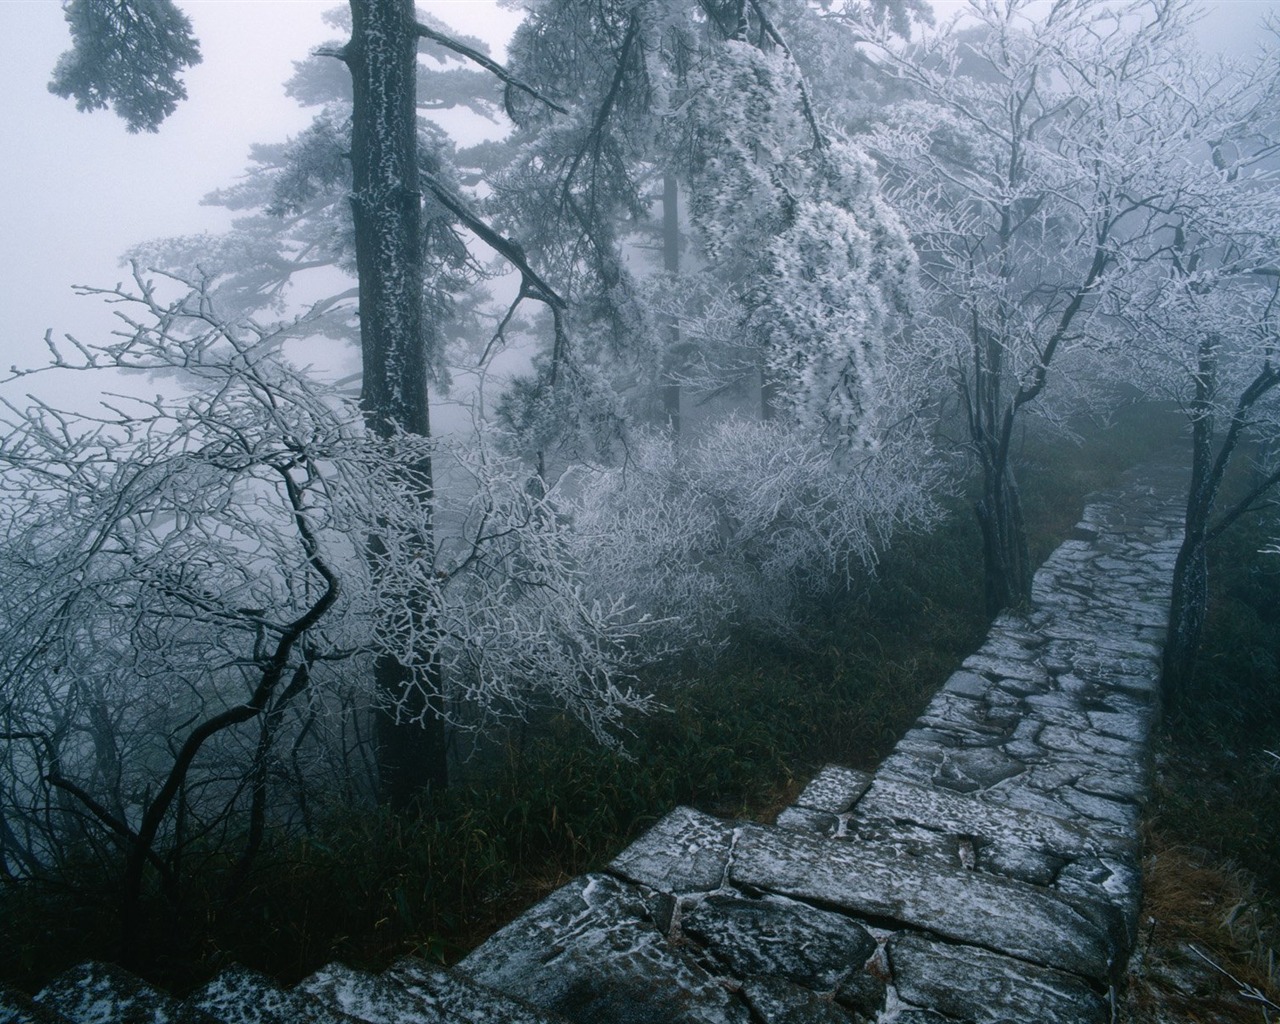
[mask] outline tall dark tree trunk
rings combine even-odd
[[[1209,522],[1225,468],[1239,433],[1233,424],[1217,459],[1213,450],[1215,428],[1214,401],[1217,388],[1219,338],[1208,334],[1199,345],[1194,397],[1189,413],[1192,430],[1191,477],[1186,506],[1184,538],[1175,563],[1170,612],[1162,663],[1162,686],[1165,703],[1174,709],[1182,702],[1188,689],[1202,636],[1208,601],[1207,549]]]
[[[1089,267],[1062,307],[1053,330],[1037,349],[1037,366],[1016,383],[1006,380],[1006,343],[1024,328],[1002,298],[988,321],[975,303],[970,310],[969,339],[972,365],[962,369],[961,381],[971,441],[982,461],[983,493],[975,508],[983,536],[985,597],[988,612],[993,615],[1005,608],[1025,608],[1030,599],[1033,576],[1025,523],[1010,458],[1013,432],[1020,408],[1036,400],[1045,388],[1051,362],[1113,258],[1109,239],[1112,222],[1108,216],[1095,225],[1095,247]],[[999,276],[1004,283],[1016,279],[1020,266],[1012,247],[1021,215],[1010,204],[1001,207],[997,238],[1000,255]],[[1010,190],[1015,191],[1024,171],[1020,143],[1016,138],[1009,158],[1008,175]],[[1007,284],[1000,294],[1008,294]]]
[[[1162,661],[1162,686],[1165,703],[1173,709],[1182,703],[1188,690],[1202,636],[1208,601],[1207,551],[1209,522],[1221,481],[1221,471],[1231,454],[1225,451],[1215,458],[1213,448],[1215,425],[1213,403],[1216,387],[1218,338],[1209,335],[1201,343],[1198,356],[1195,396],[1190,411],[1192,434],[1191,478],[1186,505],[1184,538],[1175,563],[1170,610]],[[1234,432],[1229,431],[1227,441],[1234,447]]]
[[[1165,704],[1172,708],[1182,705],[1189,691],[1196,657],[1202,638],[1208,603],[1207,547],[1202,529],[1196,538],[1189,529],[1175,563],[1170,614],[1163,653],[1162,685]]]
[[[416,92],[417,40],[413,0],[350,0],[354,31],[343,55],[353,79],[352,196],[360,311],[363,383],[362,404],[368,428],[385,438],[399,432],[430,436],[427,335],[422,301],[421,200],[418,177]],[[385,707],[378,728],[380,781],[385,799],[398,808],[411,804],[426,788],[442,788],[448,783],[443,710],[432,695],[439,693],[438,664],[411,669],[392,656],[381,656],[375,664],[376,681]],[[404,470],[429,499],[433,486],[431,460],[423,459]],[[424,625],[432,614],[419,595],[405,594],[405,603]],[[384,554],[376,537],[371,540],[373,562]],[[422,548],[430,550],[434,539],[422,537]]]
[[[1280,484],[1280,469],[1265,475],[1227,508],[1214,515],[1226,473],[1251,423],[1254,407],[1280,385],[1280,368],[1268,358],[1237,398],[1228,425],[1215,449],[1215,413],[1219,374],[1218,361],[1222,338],[1208,333],[1199,345],[1194,397],[1189,414],[1192,430],[1191,481],[1186,505],[1184,538],[1175,564],[1170,613],[1163,654],[1162,687],[1165,703],[1172,708],[1186,705],[1208,609],[1208,546],[1238,519],[1256,507],[1256,502]]]
[[[667,328],[668,334],[667,356],[664,362],[664,380],[662,386],[663,414],[669,429],[677,436],[681,431],[681,387],[677,380],[680,338],[679,322],[673,316]],[[679,193],[677,181],[673,173],[666,171],[663,178],[663,251],[665,272],[677,275],[680,269]]]
[[[975,309],[970,325],[973,366],[970,387],[962,391],[966,406],[970,439],[981,463],[982,493],[974,508],[982,535],[984,570],[984,596],[987,613],[993,615],[1004,609],[1024,607],[1029,601],[1032,577],[1028,542],[1019,493],[1010,462],[1013,429],[1022,389],[1010,400],[1004,396],[1004,349],[1001,333],[984,328]]]
[[[1032,576],[1026,529],[1016,483],[1006,462],[999,468],[984,464],[983,497],[974,505],[982,535],[984,563],[984,594],[988,613],[994,615],[1003,609],[1023,607],[1029,600]]]

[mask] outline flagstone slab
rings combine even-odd
[[[906,933],[893,937],[887,946],[897,994],[906,1002],[938,1011],[951,1018],[982,1024],[1011,1020],[1049,1024],[1106,1024],[1110,1019],[1107,1002],[1097,989],[1077,976],[1016,960],[982,948],[938,942],[916,934]]]
[[[7,1024],[69,1024],[68,1020],[54,1009],[36,1002],[25,994],[0,984],[0,1020]]]
[[[980,798],[922,786],[890,778],[879,777],[859,803],[857,815],[913,822],[941,832],[982,837],[1058,854],[1067,858],[1096,852],[1100,848],[1126,848],[1132,845],[1133,838],[1114,835],[1103,836],[1069,819],[1021,809],[1015,804],[993,803],[997,799],[1010,799],[1021,791],[1014,788],[996,790]]]
[[[687,807],[680,807],[668,814],[614,859],[608,867],[611,871],[634,882],[668,893],[711,891],[720,887],[724,879],[735,832],[731,824]]]
[[[742,993],[757,1019],[764,1024],[853,1024],[853,1019],[845,1009],[831,1000],[793,983],[778,978],[761,978],[749,981],[742,987]]]
[[[681,933],[694,939],[735,977],[740,979],[760,976],[779,977],[817,990],[833,990],[844,975],[861,966],[876,949],[876,941],[863,926],[843,915],[778,898],[752,899],[728,895],[710,897],[681,914]]]
[[[300,982],[297,990],[348,1017],[369,1024],[450,1024],[433,1008],[426,1007],[379,976],[339,963],[331,963]]]
[[[794,805],[837,815],[849,810],[870,786],[873,776],[869,773],[835,765],[827,765],[805,786]]]
[[[234,966],[219,973],[215,978],[187,997],[186,1005],[209,1015],[224,1024],[351,1024],[352,1018],[326,1005],[301,990],[288,990],[261,973],[239,966]]]
[[[804,807],[792,806],[780,811],[774,823],[779,827],[831,837],[837,834],[841,826],[841,821],[837,815]]]
[[[184,1006],[177,1000],[117,966],[100,962],[87,962],[61,974],[35,996],[35,1002],[54,1010],[73,1024],[204,1024],[216,1024],[212,1018],[195,1008]]]
[[[968,870],[950,870],[935,864],[877,858],[874,846],[827,841],[747,823],[742,825],[730,871],[731,880],[739,887],[784,895],[847,911],[866,920],[891,922],[928,930],[953,940],[996,950],[1033,963],[1056,966],[1098,980],[1109,977],[1121,952],[1104,927],[1052,892],[1004,878]]]
[[[750,1024],[750,1010],[687,952],[670,941],[655,925],[639,889],[607,875],[589,874],[573,880],[488,939],[455,966],[480,983],[581,1024]]]

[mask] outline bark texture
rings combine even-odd
[[[354,32],[343,54],[353,79],[352,198],[358,276],[363,379],[362,404],[368,427],[382,437],[393,436],[397,431],[429,437],[429,357],[422,299],[421,200],[417,162],[416,65],[418,34],[412,0],[351,0]],[[444,721],[438,701],[438,665],[409,668],[394,657],[383,655],[376,662],[377,685],[386,708],[378,728],[380,778],[384,798],[394,806],[408,806],[427,788],[442,788],[448,783]],[[429,458],[405,467],[414,485],[431,495],[433,484]],[[402,596],[424,628],[419,633],[428,635],[431,612],[416,594]],[[383,553],[373,537],[370,556],[376,561]],[[423,551],[432,549],[432,537],[423,537]]]
[[[987,611],[993,615],[1005,608],[1020,608],[1029,600],[1032,572],[1026,530],[1017,486],[1006,462],[1001,468],[984,465],[983,496],[974,506],[982,535],[984,566],[984,592]]]
[[[1175,565],[1171,609],[1163,654],[1162,683],[1164,700],[1171,707],[1187,707],[1196,657],[1202,640],[1209,600],[1208,546],[1242,516],[1255,509],[1258,501],[1280,483],[1280,470],[1256,480],[1241,497],[1224,510],[1217,511],[1224,477],[1248,430],[1257,404],[1280,384],[1280,370],[1268,360],[1239,395],[1220,441],[1215,433],[1221,338],[1211,333],[1200,342],[1194,396],[1189,412],[1192,431],[1191,481],[1186,506],[1184,539]]]

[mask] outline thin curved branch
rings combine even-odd
[[[484,54],[420,23],[415,23],[414,28],[417,34],[461,55],[474,62],[500,79],[508,86],[524,92],[558,113],[569,114],[565,108],[544,96],[535,89],[509,72],[501,65]]]
[[[44,777],[44,781],[76,798],[93,816],[111,832],[131,844],[137,841],[137,835],[125,822],[114,815],[103,805],[77,784],[55,773],[50,773]],[[167,865],[154,851],[148,850],[146,854],[148,861],[163,875],[169,874]]]
[[[497,252],[520,272],[523,281],[531,286],[529,295],[542,301],[556,309],[567,309],[567,302],[533,270],[521,246],[517,243],[504,237],[469,210],[452,194],[428,174],[423,173],[422,182],[446,209],[486,244]]]
[[[601,105],[596,114],[587,140],[575,156],[565,176],[562,189],[562,200],[577,212],[576,205],[572,201],[570,187],[579,167],[589,148],[594,147],[599,152],[601,134],[622,91],[622,86],[633,46],[639,35],[640,21],[638,12],[633,12],[629,20],[627,30],[622,42],[613,79]]]

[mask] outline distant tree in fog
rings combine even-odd
[[[591,568],[591,587],[600,594],[620,593],[654,621],[645,641],[680,650],[717,651],[733,631],[802,646],[827,642],[820,627],[808,620],[814,605],[841,593],[855,592],[874,576],[881,555],[898,532],[929,529],[942,515],[934,495],[942,488],[940,461],[924,443],[893,443],[871,451],[829,445],[820,435],[778,420],[756,421],[730,417],[683,441],[663,430],[641,431],[630,443],[625,467],[576,467],[565,474],[551,496],[573,524],[568,539],[580,563]]]
[[[1150,256],[1127,268],[1126,285],[1112,297],[1113,315],[1131,331],[1126,369],[1156,397],[1174,400],[1187,418],[1191,436],[1191,481],[1186,504],[1185,533],[1174,573],[1173,601],[1164,651],[1164,686],[1169,703],[1187,705],[1195,698],[1189,688],[1208,606],[1208,546],[1243,516],[1265,506],[1280,484],[1280,193],[1277,177],[1280,153],[1280,48],[1273,33],[1256,60],[1216,65],[1187,50],[1168,62],[1167,74],[1181,85],[1154,98],[1152,119],[1173,142],[1162,177],[1153,179],[1148,190],[1159,197]],[[1233,468],[1241,479],[1230,490],[1223,488]]]
[[[945,380],[959,392],[971,452],[979,467],[982,493],[975,506],[983,537],[986,601],[990,611],[1027,602],[1032,572],[1012,450],[1016,426],[1050,386],[1054,369],[1076,353],[1097,349],[1113,332],[1115,323],[1101,314],[1128,263],[1150,253],[1165,205],[1179,188],[1168,172],[1182,165],[1181,139],[1159,120],[1177,49],[1185,35],[1189,4],[1156,2],[1101,5],[1088,0],[1064,0],[1043,11],[1028,0],[972,4],[946,28],[905,44],[868,31],[874,60],[908,95],[884,112],[885,123],[862,140],[880,161],[888,182],[888,199],[903,216],[919,251],[928,302],[913,326],[920,377]]]
[[[655,383],[709,390],[750,381],[802,419],[861,441],[874,430],[879,363],[906,302],[912,256],[901,226],[876,194],[876,181],[858,152],[822,121],[812,91],[780,25],[816,17],[800,4],[786,4],[778,13],[756,3],[701,5],[674,0],[651,4],[616,0],[596,6],[556,2],[537,6],[511,43],[512,67],[569,113],[531,102],[518,105],[510,168],[494,182],[494,206],[559,283],[571,303],[574,347],[548,352],[535,378],[521,383],[502,408],[510,423],[545,447],[556,443],[555,425],[574,421],[573,409],[593,397],[572,394],[573,377],[561,369],[569,361],[592,366],[631,407],[643,406]],[[640,254],[657,226],[649,213],[662,196],[661,267],[640,268]],[[683,202],[688,218],[671,216],[676,199]],[[664,407],[660,419],[673,423],[674,407]],[[807,23],[801,37],[820,38]],[[564,444],[579,448],[576,436],[566,434]]]
[[[90,111],[109,107],[126,122],[129,131],[155,131],[187,95],[180,76],[185,68],[201,63],[198,41],[193,37],[190,21],[170,0],[67,0],[62,7],[72,35],[73,47],[59,58],[49,85],[50,91],[65,98],[74,97],[79,110]]]
[[[302,105],[317,110],[312,123],[294,138],[251,146],[247,168],[237,181],[206,196],[203,202],[229,210],[235,218],[229,231],[149,240],[130,248],[127,258],[156,271],[203,277],[223,315],[277,316],[305,305],[314,332],[359,344],[354,229],[350,197],[352,188],[351,146],[352,94],[350,75],[328,54],[342,48],[337,40],[298,64],[284,89]],[[479,265],[468,249],[463,226],[434,193],[443,191],[454,205],[468,205],[451,138],[428,118],[418,117],[418,168],[427,185],[422,201],[423,294],[433,386],[443,388],[448,382],[448,348],[457,342],[469,308],[458,308],[459,297],[477,281]],[[418,66],[417,111],[462,108],[491,121],[500,115],[500,93],[493,75],[459,65],[465,58],[424,39]],[[323,17],[338,30],[351,31],[350,11],[339,7]],[[483,52],[481,40],[458,36],[464,45]],[[425,18],[435,31],[444,29],[435,19]]]

